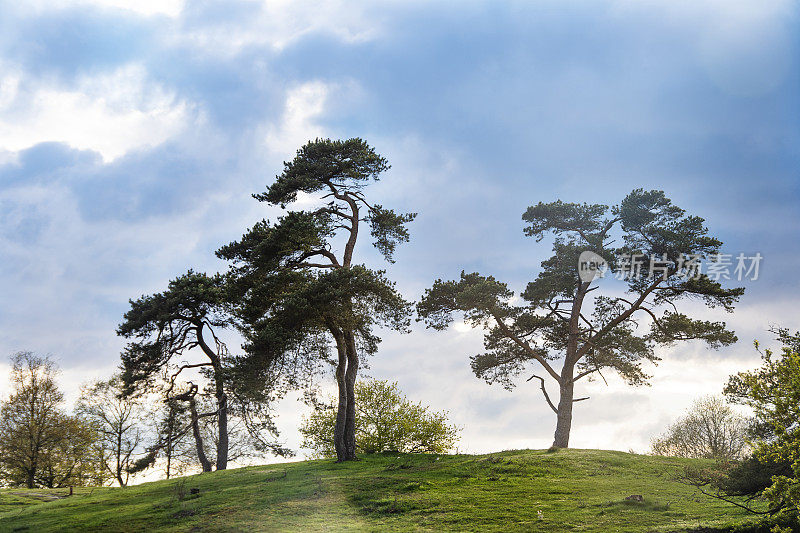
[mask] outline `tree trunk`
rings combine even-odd
[[[35,467],[33,467],[28,470],[27,476],[26,483],[27,488],[31,489],[34,488],[35,484]]]
[[[193,435],[195,440],[196,448],[198,459],[202,467],[203,472],[211,472],[212,467],[205,454],[202,438],[199,425],[199,420],[195,401],[192,397],[189,402]]]
[[[117,434],[117,438],[115,454],[116,454],[116,461],[115,476],[118,483],[120,487],[125,487],[125,482],[122,476],[123,467],[122,460],[122,431],[118,429]]]
[[[335,340],[337,349],[338,361],[335,372],[338,390],[338,400],[333,439],[337,460],[339,462],[346,460],[345,445],[345,433],[347,402],[347,392],[345,378],[347,360],[346,345],[343,334],[340,329],[333,324],[329,322],[328,327]]]
[[[221,368],[215,367],[215,378],[216,394],[218,409],[218,438],[217,453],[216,470],[225,470],[227,467],[229,447],[229,440],[227,420],[227,397],[224,391],[224,386],[221,372]]]
[[[560,385],[560,398],[558,406],[557,419],[557,423],[554,438],[553,447],[562,448],[568,448],[571,428],[574,391],[574,382],[569,381],[566,385]]]
[[[344,437],[345,451],[345,460],[356,460],[355,418],[356,414],[355,385],[358,369],[359,360],[357,355],[355,339],[352,331],[345,332],[347,351],[347,367],[345,375],[345,379],[347,399]]]
[[[580,315],[583,301],[590,284],[589,282],[579,282],[576,288],[575,296],[573,300],[569,323],[569,335],[565,359],[560,378],[560,396],[557,413],[557,422],[554,437],[553,447],[562,448],[568,448],[571,428],[574,399],[574,368],[579,358],[578,349],[580,330]]]
[[[168,404],[169,410],[167,421],[166,459],[167,461],[166,470],[166,479],[169,480],[171,473],[171,466],[173,451],[173,441],[175,417],[175,412],[172,407],[172,404]]]
[[[217,415],[218,427],[217,459],[216,466],[216,470],[225,470],[227,466],[229,446],[229,440],[227,424],[227,397],[224,391],[224,380],[222,374],[222,366],[219,353],[213,351],[204,340],[202,322],[196,325],[196,335],[199,345],[210,361],[214,370],[215,393],[218,411]]]

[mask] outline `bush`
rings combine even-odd
[[[727,470],[726,474],[717,485],[720,490],[727,495],[733,496],[752,497],[760,496],[764,490],[771,486],[773,476],[792,476],[791,463],[785,459],[771,460],[765,458],[765,462],[759,461],[755,456],[750,456],[745,459],[734,464]]]
[[[785,345],[777,355],[769,349],[762,353],[762,366],[750,372],[741,372],[731,377],[725,389],[726,395],[734,401],[751,407],[761,427],[764,437],[755,443],[754,457],[764,465],[782,465],[784,470],[771,478],[771,485],[762,492],[770,504],[772,513],[777,518],[796,523],[800,522],[800,426],[798,422],[800,418],[800,332],[790,336],[787,330],[777,329],[778,339]],[[785,465],[790,465],[790,472],[785,471]]]
[[[708,458],[725,461],[740,459],[747,450],[747,421],[740,416],[721,398],[710,396],[697,400],[685,415],[669,427],[663,435],[654,439],[651,445],[653,454],[659,455],[692,458]]]
[[[411,453],[444,453],[451,450],[457,441],[459,429],[448,423],[446,412],[434,412],[420,403],[412,403],[403,396],[396,383],[379,380],[359,381],[355,386],[356,406],[356,448],[358,453],[374,453],[387,451]],[[302,447],[313,450],[317,457],[335,457],[333,437],[336,415],[335,405],[319,405],[308,417],[304,417],[300,430],[303,440]]]

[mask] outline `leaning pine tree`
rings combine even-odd
[[[339,392],[333,441],[338,461],[354,459],[356,455],[355,432],[355,384],[361,357],[374,353],[380,340],[372,331],[378,325],[404,331],[409,327],[411,308],[381,271],[372,270],[355,262],[356,243],[364,225],[371,232],[374,247],[391,263],[397,244],[409,240],[406,224],[414,220],[415,214],[400,214],[368,201],[362,189],[389,168],[388,162],[363,140],[356,138],[343,141],[317,140],[304,145],[265,192],[254,196],[257,200],[284,208],[302,193],[319,196],[324,204],[318,209],[307,211],[289,211],[274,223],[263,221],[257,224],[239,240],[219,249],[218,256],[232,262],[231,281],[239,326],[245,338],[245,355],[237,359],[234,373],[240,388],[255,390],[264,383],[273,388],[276,374],[297,385],[299,375],[313,375],[325,361],[330,360],[329,347],[335,347],[335,355],[332,359]]]
[[[525,234],[541,241],[548,232],[555,235],[552,257],[542,262],[542,270],[521,295],[525,302],[517,306],[507,285],[490,276],[462,272],[460,281],[436,281],[418,304],[419,317],[431,328],[446,329],[455,313],[462,313],[467,324],[485,329],[485,353],[471,357],[474,374],[490,383],[498,382],[511,389],[515,378],[530,362],[543,370],[547,377],[532,375],[539,381],[545,400],[557,418],[553,447],[568,447],[574,403],[587,398],[575,398],[575,382],[611,369],[632,385],[645,384],[649,377],[642,368],[643,361],[658,362],[653,346],[671,344],[676,341],[699,339],[714,348],[734,343],[737,337],[722,323],[695,319],[677,310],[682,300],[698,300],[710,307],[721,307],[729,313],[744,290],[740,288],[726,289],[696,268],[697,261],[717,255],[723,243],[709,235],[701,217],[687,215],[661,192],[634,190],[617,206],[555,202],[533,206],[524,213]],[[579,259],[586,250],[607,259],[609,271],[626,280],[627,294],[616,294],[613,284],[594,284],[591,276],[580,276]],[[560,393],[555,403],[547,392],[546,378],[555,382]],[[613,249],[612,231],[621,231],[623,246]],[[605,294],[593,292],[600,288],[609,289]],[[647,331],[641,317],[651,325]]]
[[[230,320],[225,311],[225,292],[221,277],[190,271],[171,281],[166,291],[132,300],[131,305],[118,329],[118,334],[131,340],[121,355],[123,368],[122,377],[124,394],[130,394],[148,388],[165,370],[169,376],[169,385],[165,393],[166,402],[178,398],[192,402],[193,424],[197,425],[198,416],[214,416],[217,422],[219,435],[215,465],[218,470],[226,470],[228,459],[228,394],[224,368],[227,349],[214,331],[226,326]],[[193,399],[198,387],[191,387],[192,395],[183,394],[173,397],[173,393],[180,375],[189,369],[200,369],[210,378],[216,402],[216,411],[199,415],[194,411]],[[206,359],[192,364],[183,362],[175,368],[169,368],[170,364],[197,347]],[[211,463],[200,456],[204,472],[211,470]],[[202,449],[199,433],[195,432],[198,449]]]

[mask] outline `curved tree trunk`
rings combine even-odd
[[[217,417],[218,427],[218,438],[217,451],[216,470],[225,470],[227,467],[229,448],[229,440],[227,418],[228,413],[227,402],[227,396],[224,391],[224,386],[221,369],[218,365],[218,360],[215,369],[215,379],[216,395],[218,411]]]
[[[189,401],[192,429],[197,451],[198,459],[201,464],[203,472],[211,472],[212,467],[205,454],[202,437],[199,426],[199,419],[196,407],[196,403],[192,397]]]
[[[356,349],[355,337],[352,331],[347,331],[345,335],[347,343],[347,366],[345,377],[347,400],[344,437],[345,451],[345,460],[353,460],[357,459],[356,454],[355,424],[356,409],[355,388],[359,361]]]
[[[196,335],[199,345],[210,361],[214,371],[215,396],[217,401],[217,412],[218,438],[216,460],[216,470],[225,470],[227,467],[229,448],[229,440],[227,420],[228,413],[227,402],[227,396],[224,389],[224,379],[222,373],[222,366],[219,353],[215,352],[206,342],[203,335],[203,322],[196,324]]]
[[[338,361],[335,372],[338,389],[338,401],[335,425],[334,430],[334,446],[338,462],[346,460],[345,441],[345,432],[348,400],[347,393],[347,388],[345,379],[347,360],[347,355],[346,344],[342,332],[334,326],[328,326],[336,342],[338,357]]]

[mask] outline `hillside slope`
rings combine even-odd
[[[116,532],[349,531],[405,530],[412,531],[567,531],[612,532],[668,531],[704,526],[717,526],[747,518],[743,511],[709,498],[672,480],[687,465],[697,461],[590,450],[562,450],[555,452],[521,450],[478,456],[451,456],[387,454],[368,456],[355,463],[336,464],[331,461],[309,461],[236,469],[123,488],[82,489],[71,497],[46,502],[46,490],[31,491],[37,499],[26,498],[24,489],[0,490],[0,531],[30,532],[65,531],[112,531]],[[625,496],[642,494],[644,502],[625,502]]]

